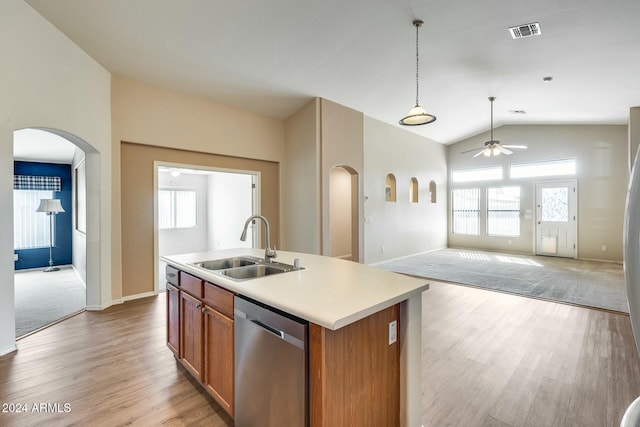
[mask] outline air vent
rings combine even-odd
[[[533,36],[540,35],[541,33],[540,25],[537,21],[536,23],[532,23],[510,27],[509,30],[511,35],[513,39],[518,39]]]

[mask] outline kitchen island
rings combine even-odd
[[[246,256],[263,257],[264,251],[256,249],[236,249],[220,251],[169,256],[161,258],[167,263],[168,295],[168,345],[183,364],[233,417],[233,378],[226,372],[206,373],[207,361],[214,361],[226,371],[233,371],[232,344],[214,346],[216,354],[208,354],[206,341],[213,330],[218,330],[223,338],[222,342],[233,343],[232,295],[241,295],[302,319],[309,321],[309,418],[311,426],[341,425],[345,421],[352,424],[421,426],[421,294],[429,287],[425,281],[393,273],[350,261],[295,252],[280,252],[276,261],[293,265],[298,259],[300,268],[288,272],[239,281],[197,265],[203,261]],[[212,322],[197,316],[200,311],[205,317],[208,309],[211,313]],[[210,387],[208,377],[220,385]]]

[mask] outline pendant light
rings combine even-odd
[[[414,20],[413,24],[416,28],[416,105],[409,112],[406,116],[399,121],[400,125],[413,126],[426,124],[434,122],[436,120],[436,116],[429,114],[419,103],[419,40],[418,35],[419,29],[423,22],[422,20]]]

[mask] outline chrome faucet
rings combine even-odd
[[[273,259],[277,257],[277,254],[275,246],[271,250],[270,239],[270,228],[268,220],[264,216],[258,215],[253,215],[246,220],[243,231],[240,238],[241,241],[245,241],[248,227],[251,222],[256,219],[260,219],[264,223],[266,240],[265,257],[264,261],[271,263]]]

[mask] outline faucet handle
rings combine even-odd
[[[266,256],[270,259],[277,258],[276,245],[274,244],[272,249],[268,247],[266,249]]]

